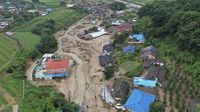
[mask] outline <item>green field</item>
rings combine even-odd
[[[59,6],[60,4],[60,0],[39,0],[40,2],[40,4],[45,5],[48,7],[54,8]],[[27,1],[32,2],[32,0],[24,0]]]
[[[1,94],[0,97],[0,108],[2,105],[6,105],[7,103],[7,102]]]
[[[18,39],[22,46],[24,48],[28,50],[30,50],[34,49],[35,46],[40,42],[41,38],[37,35],[34,34],[30,32],[15,32],[14,35],[14,37]]]
[[[12,57],[14,54],[17,48],[16,47],[16,43],[12,40],[6,37],[2,34],[0,34],[0,68],[4,66]]]
[[[86,15],[85,13],[81,13],[77,11],[68,9],[66,8],[59,8],[55,9],[55,11],[51,13],[46,16],[43,16],[37,17],[28,22],[27,22],[16,28],[17,33],[18,31],[20,32],[31,31],[31,29],[32,29],[38,24],[43,22],[48,19],[52,19],[56,21],[57,24],[64,27],[64,26],[67,27],[69,26],[79,19]]]
[[[75,10],[72,10],[64,8],[56,8],[55,11],[51,13],[46,16],[43,16],[37,17],[33,19],[32,20],[25,23],[15,29],[14,35],[20,42],[24,48],[30,50],[34,48],[40,41],[40,37],[32,33],[31,32],[32,29],[38,24],[42,23],[46,20],[51,18],[52,19],[56,21],[56,26],[57,24],[58,28],[64,27],[68,27],[78,20],[85,16],[86,14],[87,13],[82,13]]]
[[[125,1],[138,4],[140,5],[144,5],[148,3],[151,3],[156,0],[123,0]],[[171,0],[157,0],[160,1],[173,1]]]

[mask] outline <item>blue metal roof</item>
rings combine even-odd
[[[69,72],[60,73],[54,74],[44,74],[43,71],[38,71],[37,73],[36,71],[35,77],[38,78],[43,79],[41,78],[47,79],[51,79],[55,77],[67,77],[69,74]]]
[[[137,89],[133,89],[135,90],[132,90],[132,92],[125,104],[125,107],[133,112],[148,112],[150,107],[150,105],[155,99],[157,97],[149,93],[147,93],[143,91]]]
[[[143,34],[134,34],[129,37],[132,39],[134,39],[142,43],[145,42],[145,38]]]
[[[134,77],[133,82],[134,85],[136,85],[148,87],[152,87],[152,88],[156,87],[156,84],[158,79],[156,77],[155,80],[150,80],[144,79],[140,77]]]
[[[125,53],[134,53],[136,49],[136,47],[134,46],[129,45],[125,47],[124,46],[123,51]]]

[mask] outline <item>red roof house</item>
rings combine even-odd
[[[132,24],[129,24],[128,23],[118,26],[114,27],[114,31],[117,33],[121,33],[126,31],[130,32],[128,31],[132,31]]]
[[[44,73],[50,74],[61,73],[66,72],[69,65],[69,60],[67,59],[55,60],[57,59],[51,59],[47,61],[47,64],[46,64]]]

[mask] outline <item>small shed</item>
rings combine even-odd
[[[108,67],[114,65],[115,62],[113,57],[110,55],[101,55],[103,56],[99,56],[99,62],[102,67]]]
[[[144,68],[148,68],[152,66],[153,65],[162,66],[160,67],[165,66],[166,62],[164,60],[160,59],[147,59],[146,61],[145,59],[143,66]]]
[[[134,35],[130,35],[129,38],[131,39],[136,43],[144,43],[145,42],[145,38],[143,34],[132,34]]]
[[[129,54],[127,53],[133,54],[135,52],[136,48],[135,46],[129,45],[125,47],[123,47],[123,53]]]
[[[125,98],[125,97],[127,94],[129,89],[129,85],[128,85],[127,81],[126,81],[122,79],[119,79],[115,80],[113,85],[112,96],[116,99],[114,100],[120,101]]]
[[[131,94],[125,104],[125,107],[129,110],[133,112],[148,112],[150,108],[151,103],[155,101],[156,96],[153,95],[149,93],[136,89],[135,89],[133,90],[132,90]]]

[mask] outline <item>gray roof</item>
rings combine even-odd
[[[104,45],[103,48],[103,53],[104,51],[111,52],[114,50],[114,46],[111,44],[106,44],[108,45]]]
[[[158,78],[158,82],[161,82],[159,83],[163,82],[167,73],[167,69],[165,67],[155,66],[156,65],[152,66],[151,67],[146,77],[144,78],[149,79],[154,79],[155,77]]]
[[[147,47],[142,49],[142,51],[140,57],[143,59],[147,58],[146,57],[146,56],[151,55],[155,57],[157,57],[158,53],[157,49],[153,46],[149,46]]]
[[[99,62],[102,67],[107,67],[111,66],[115,63],[114,58],[110,55],[101,55],[103,56],[99,56]]]
[[[113,87],[112,96],[116,98],[120,98],[122,101],[123,97],[124,99],[126,95],[127,95],[129,87],[128,83],[124,80],[120,79],[118,79],[114,81]]]
[[[165,65],[165,61],[161,59],[149,59],[145,61],[144,62],[143,67],[146,68],[148,68],[152,66],[152,65],[161,64],[162,63],[164,67]]]

